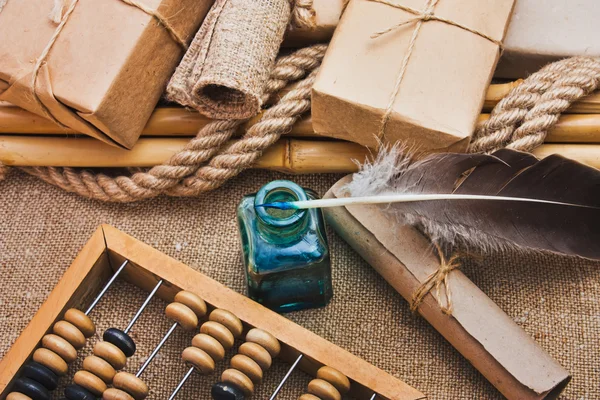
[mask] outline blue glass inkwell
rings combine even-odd
[[[317,199],[318,195],[310,189],[304,189],[291,181],[283,180],[276,180],[265,185],[255,194],[246,195],[238,206],[237,215],[241,238],[244,265],[247,279],[249,297],[278,313],[325,306],[330,300],[332,296],[331,271],[330,258],[323,217],[321,209],[295,210],[287,210],[258,206],[267,203]]]

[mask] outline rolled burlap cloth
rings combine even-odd
[[[167,87],[167,99],[195,109],[206,116],[216,119],[239,119],[250,118],[259,112],[262,105],[261,96],[290,20],[292,4],[289,0],[217,0],[210,11]]]

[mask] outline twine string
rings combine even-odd
[[[417,38],[424,22],[431,21],[438,21],[464,30],[477,35],[497,45],[502,49],[502,42],[484,33],[452,20],[435,15],[434,10],[440,0],[428,0],[423,10],[419,10],[387,0],[367,0],[374,2],[383,4],[415,15],[415,17],[392,26],[382,31],[374,33],[371,37],[374,39],[410,24],[415,24],[408,48],[401,64],[401,67],[395,82],[394,87],[384,114],[381,121],[378,137],[382,143],[387,125],[393,111],[393,105],[399,93],[402,82],[406,73],[408,63],[413,53]]]
[[[418,308],[427,294],[429,294],[435,287],[436,297],[437,301],[441,309],[444,314],[451,315],[453,311],[452,293],[449,281],[449,277],[451,272],[460,267],[459,259],[461,255],[455,254],[447,259],[443,251],[437,243],[432,242],[439,258],[440,262],[439,268],[428,277],[414,293],[411,302],[411,309],[414,313]],[[442,299],[441,288],[443,284],[444,288],[445,298],[445,305]]]

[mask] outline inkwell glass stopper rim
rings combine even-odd
[[[291,181],[285,180],[275,180],[263,186],[257,193],[255,197],[254,206],[279,200],[273,200],[273,196],[282,192],[293,197],[286,201],[305,201],[309,199],[302,187]],[[269,225],[277,227],[286,227],[294,224],[303,218],[307,210],[297,210],[287,217],[280,217],[270,214],[266,207],[255,207],[256,213],[260,220]]]

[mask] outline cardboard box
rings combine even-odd
[[[436,20],[422,22],[411,53],[408,46],[419,22],[412,22],[377,37],[373,35],[415,18],[414,14],[389,5],[367,0],[352,0],[348,5],[335,32],[313,89],[312,115],[316,132],[323,135],[349,140],[371,147],[377,147],[380,139],[385,143],[401,142],[424,151],[460,151],[466,149],[483,104],[484,98],[499,56],[499,46],[495,42],[456,26]],[[471,0],[442,1],[435,7],[434,14],[486,35],[497,41],[503,40],[514,0],[483,1]],[[427,2],[423,0],[397,0],[403,5],[422,11]],[[407,65],[396,95],[395,89],[408,52]],[[383,119],[388,107],[392,111],[384,127]]]
[[[562,392],[571,379],[569,373],[562,367],[484,293],[459,270],[454,270],[447,276],[451,291],[453,308],[452,315],[445,314],[439,304],[439,295],[443,304],[447,304],[444,288],[439,293],[434,290],[426,294],[417,311],[508,399],[520,400],[531,399],[555,399]],[[375,205],[355,205],[346,207],[325,208],[324,213],[327,223],[400,294],[410,302],[415,292],[439,267],[438,257],[432,253],[430,243],[417,229],[410,226],[396,224]],[[344,197],[343,188],[352,179],[348,175],[333,186],[323,198]]]
[[[600,16],[600,3],[596,0],[545,0],[541,2],[537,0],[519,0],[516,4],[509,29],[505,41],[505,49],[494,76],[504,78],[518,78],[525,77],[537,71],[546,64],[563,58],[575,56],[587,56],[600,57],[600,48],[598,20]]]
[[[156,19],[139,9],[118,0],[79,1],[41,67],[36,84],[36,91],[47,112],[39,106],[32,91],[32,70],[58,27],[48,17],[55,0],[7,1],[0,15],[0,98],[42,116],[48,112],[63,125],[111,144],[130,148],[134,145],[160,97],[169,78],[183,54],[183,49]],[[155,10],[167,20],[181,37],[191,40],[211,5],[213,0],[143,0],[143,5]]]

